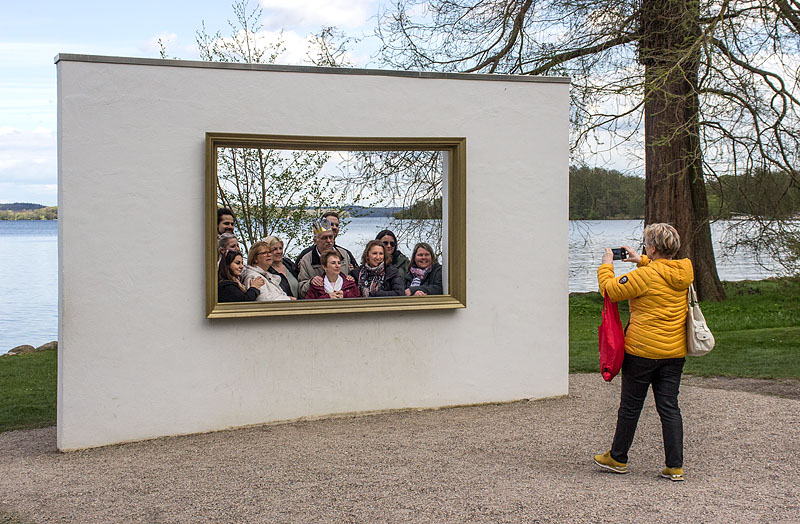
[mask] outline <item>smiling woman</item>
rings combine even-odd
[[[207,289],[207,317],[265,316],[395,310],[465,308],[465,138],[319,137],[206,133]],[[362,298],[342,301],[270,300],[231,302],[220,298],[216,281],[219,239],[218,211],[220,207],[231,208],[235,215],[235,236],[246,248],[271,235],[302,243],[313,230],[314,244],[298,262],[299,298],[305,298],[312,286],[320,288],[328,269],[321,263],[321,255],[332,249],[341,254],[339,269],[345,281],[356,281]],[[424,242],[429,264],[419,269],[438,277],[438,287],[428,294],[415,286],[414,293],[407,293],[403,278],[389,256],[394,240],[387,236],[369,243],[359,266],[348,250],[336,244],[339,219],[346,223],[347,211],[329,195],[356,201],[360,198],[375,201],[388,197],[388,201],[406,203],[412,194],[414,203],[437,202],[435,220],[403,220],[404,237]],[[248,267],[258,267],[258,261],[247,260]],[[420,223],[427,224],[428,230],[412,227]],[[440,252],[444,264],[433,263]],[[326,191],[334,181],[337,190]],[[379,297],[383,300],[366,300],[365,297]],[[334,208],[344,212],[328,214]]]

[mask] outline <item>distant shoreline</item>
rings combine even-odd
[[[0,204],[0,220],[9,221],[17,221],[24,220],[28,221],[51,220],[57,220],[58,216],[58,211],[57,206],[43,206],[31,204],[17,204]]]

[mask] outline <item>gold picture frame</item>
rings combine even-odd
[[[207,132],[206,137],[206,219],[205,234],[206,256],[206,318],[218,318],[353,313],[380,311],[407,311],[437,309],[453,309],[466,307],[466,139],[462,137],[342,137],[242,134]],[[250,302],[218,303],[217,233],[218,149],[231,147],[320,151],[358,151],[362,150],[383,151],[442,151],[448,153],[447,169],[443,175],[447,177],[446,209],[447,247],[447,272],[448,278],[447,295],[437,295],[402,297],[360,298],[340,300],[306,300],[271,302]]]

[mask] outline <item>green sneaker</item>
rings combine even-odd
[[[599,466],[619,474],[623,474],[628,473],[628,468],[626,463],[622,463],[615,460],[610,456],[610,451],[603,454],[594,455],[594,462]]]
[[[662,477],[670,479],[672,481],[684,481],[684,475],[683,468],[671,468],[667,467],[662,470],[661,475]]]

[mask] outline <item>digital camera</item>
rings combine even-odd
[[[628,257],[628,253],[626,249],[622,248],[615,248],[617,249],[612,249],[613,256],[613,260],[626,260]]]

